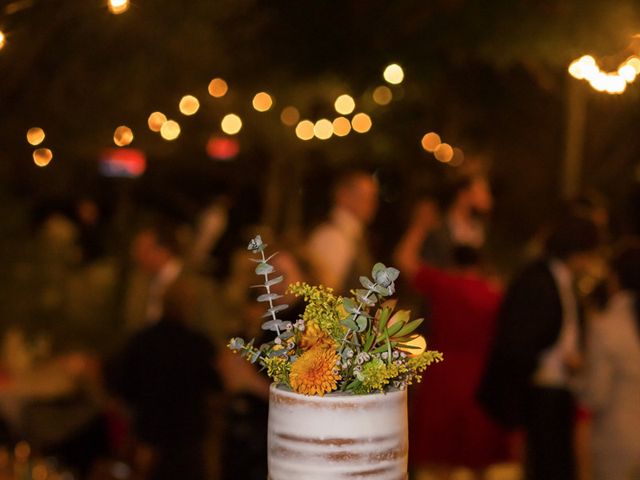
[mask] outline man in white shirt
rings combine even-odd
[[[360,170],[353,170],[340,175],[335,184],[333,192],[333,207],[327,220],[311,232],[306,247],[308,259],[315,280],[339,293],[343,293],[359,285],[350,283],[360,275],[369,275],[372,266],[364,230],[373,220],[377,212],[379,188],[376,180],[367,172]]]

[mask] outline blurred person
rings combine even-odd
[[[105,254],[104,233],[100,209],[96,201],[88,197],[82,197],[76,202],[75,209],[75,219],[78,232],[78,241],[82,263],[89,264],[99,259]]]
[[[221,390],[220,378],[214,367],[216,351],[210,339],[190,324],[195,304],[195,293],[190,284],[180,278],[167,289],[161,318],[138,332],[129,341],[107,371],[107,379],[112,391],[126,403],[132,411],[134,432],[137,444],[135,460],[139,468],[149,480],[203,480],[207,478],[205,465],[204,444],[208,431],[209,417],[207,411],[207,394]]]
[[[215,269],[214,261],[211,256],[214,249],[227,229],[229,221],[229,217],[230,199],[223,195],[214,198],[199,215],[198,222],[191,250],[189,255],[191,263],[196,270],[209,273],[213,273]]]
[[[319,283],[332,288],[339,294],[358,284],[359,275],[368,275],[373,264],[366,238],[366,228],[374,220],[378,207],[379,187],[375,178],[364,170],[349,170],[340,174],[336,180],[333,189],[333,206],[328,220],[318,226],[310,233],[306,246],[311,273]]]
[[[593,480],[621,480],[633,478],[633,474],[640,474],[640,245],[636,245],[625,248],[611,260],[611,272],[609,280],[610,297],[604,309],[590,321],[583,381],[582,400],[591,412],[591,451]]]
[[[193,299],[194,305],[189,311],[191,327],[203,330],[217,343],[224,344],[227,340],[230,323],[234,318],[229,314],[222,292],[214,282],[186,266],[181,254],[181,246],[177,228],[172,222],[158,222],[140,230],[133,239],[131,253],[136,265],[142,275],[134,276],[128,292],[126,308],[128,326],[133,329],[156,322],[163,316],[165,294],[173,284],[180,280],[189,284],[194,292]]]
[[[477,402],[475,393],[480,381],[493,335],[495,322],[501,298],[501,292],[497,284],[483,274],[479,251],[467,245],[453,247],[453,265],[450,270],[436,268],[420,260],[419,248],[430,227],[418,208],[417,214],[394,253],[396,264],[411,281],[415,289],[428,300],[431,307],[431,329],[428,340],[444,353],[446,359],[441,368],[426,372],[421,383],[414,392],[411,403],[411,416],[412,420],[410,462],[412,468],[429,470],[439,479],[449,479],[457,467],[465,467],[473,470],[476,478],[480,478],[484,469],[508,458],[506,433],[490,419]]]
[[[576,408],[572,388],[576,373],[581,364],[581,345],[583,317],[579,298],[575,288],[575,277],[589,268],[595,257],[599,241],[598,228],[590,219],[572,215],[559,218],[546,243],[544,256],[526,266],[513,280],[507,290],[499,312],[495,341],[479,391],[479,399],[490,415],[507,427],[522,427],[526,435],[526,479],[531,480],[571,480],[576,478],[574,446],[574,431]]]
[[[423,207],[423,215],[428,216],[431,226],[421,248],[421,255],[423,260],[431,265],[438,267],[447,267],[453,265],[453,246],[458,245],[465,245],[478,249],[484,246],[486,239],[486,231],[485,218],[491,211],[493,207],[493,200],[489,184],[485,177],[480,175],[468,175],[457,179],[450,188],[448,197],[445,201],[444,210],[440,215],[426,202]]]

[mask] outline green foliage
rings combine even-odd
[[[433,351],[418,353],[415,357],[410,352],[414,348],[410,343],[415,337],[415,331],[423,319],[412,320],[408,310],[395,311],[396,301],[390,300],[378,303],[395,292],[395,281],[400,273],[397,269],[378,263],[372,268],[372,279],[361,277],[360,282],[363,288],[353,291],[353,297],[336,297],[330,288],[299,283],[290,284],[286,292],[303,298],[306,303],[305,311],[295,323],[284,322],[275,315],[287,305],[274,305],[273,301],[283,297],[270,291],[270,285],[282,281],[282,277],[268,278],[274,270],[264,252],[265,246],[258,235],[247,247],[258,256],[252,260],[257,263],[256,274],[264,276],[264,282],[254,287],[265,288],[266,292],[258,297],[258,301],[268,303],[269,307],[264,316],[270,318],[262,327],[276,332],[276,339],[258,348],[238,338],[231,339],[229,347],[253,363],[259,362],[275,382],[289,386],[301,388],[303,393],[320,391],[325,393],[336,387],[343,391],[355,394],[365,394],[393,389],[403,389],[419,378],[424,369],[431,364],[442,360],[442,353]],[[318,390],[318,386],[331,385],[325,390]],[[299,381],[302,374],[304,381]]]

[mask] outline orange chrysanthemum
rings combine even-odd
[[[336,389],[337,383],[341,378],[337,369],[337,364],[339,357],[335,351],[321,346],[317,346],[305,352],[292,363],[290,375],[290,382],[292,389],[296,392],[308,395],[323,395]]]
[[[325,348],[330,348],[334,349],[335,345],[333,339],[328,336],[325,332],[321,330],[315,322],[309,321],[305,323],[305,329],[298,343],[299,347],[304,351],[308,350],[316,346],[321,346]]]

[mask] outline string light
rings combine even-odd
[[[449,144],[445,143],[441,143],[434,152],[434,155],[437,160],[443,163],[447,163],[451,161],[453,157],[454,153],[453,148]]]
[[[461,148],[456,147],[454,148],[453,149],[453,156],[449,163],[449,165],[453,166],[454,167],[460,166],[464,161],[464,153]]]
[[[154,132],[160,132],[161,128],[167,120],[167,117],[163,113],[156,111],[151,114],[148,118],[148,125],[150,130]]]
[[[309,120],[301,120],[296,127],[295,132],[297,137],[302,140],[311,140],[314,136],[314,123]]]
[[[343,117],[337,117],[332,121],[333,128],[333,132],[336,136],[343,137],[349,134],[351,130],[351,123],[347,118]]]
[[[188,116],[194,115],[200,108],[200,104],[197,98],[191,95],[186,95],[182,97],[179,103],[179,109],[182,114]]]
[[[333,134],[333,125],[331,121],[327,119],[320,119],[315,123],[313,131],[316,137],[321,140],[325,140],[330,138]]]
[[[383,106],[388,105],[391,101],[393,97],[392,91],[386,86],[378,86],[373,92],[373,99],[376,104]]]
[[[338,97],[335,101],[334,105],[335,109],[339,114],[343,115],[347,115],[352,113],[355,108],[355,101],[350,95],[344,94]]]
[[[404,73],[402,67],[397,64],[389,64],[385,69],[383,73],[384,80],[389,83],[395,85],[402,83],[404,77]]]
[[[363,113],[358,113],[353,117],[351,122],[353,130],[359,133],[366,133],[371,129],[372,125],[372,120],[367,114]]]
[[[48,165],[51,161],[53,157],[52,150],[45,148],[40,148],[33,151],[33,160],[36,165],[40,167],[44,167]]]
[[[125,12],[129,9],[130,4],[129,0],[109,0],[108,3],[109,10],[114,14],[121,14]]]
[[[259,112],[265,112],[269,110],[273,105],[273,99],[268,93],[264,92],[258,92],[254,97],[252,101],[253,108]]]
[[[30,145],[36,146],[40,144],[44,141],[45,137],[45,133],[42,128],[36,127],[32,127],[27,132],[27,140]]]
[[[221,127],[224,133],[231,135],[237,134],[241,130],[242,126],[242,122],[241,118],[237,115],[233,114],[228,114],[221,120]]]
[[[288,126],[292,126],[296,125],[299,120],[300,116],[299,112],[297,108],[292,106],[288,106],[283,109],[280,116],[282,123]]]
[[[228,91],[228,84],[224,79],[220,78],[215,78],[208,84],[208,90],[209,94],[213,97],[218,98],[225,96]]]
[[[431,152],[435,152],[437,148],[441,143],[441,138],[437,133],[433,132],[429,132],[422,137],[421,144],[424,150]]]
[[[605,92],[612,94],[621,94],[626,90],[627,84],[633,83],[640,72],[640,58],[634,56],[630,57],[620,64],[615,72],[608,72],[601,70],[596,61],[591,55],[584,55],[570,64],[568,68],[570,75],[579,80],[586,80],[596,91]]]
[[[176,121],[172,120],[167,120],[161,127],[160,133],[163,139],[170,141],[177,139],[181,132],[180,125]]]
[[[116,128],[113,136],[113,140],[116,145],[120,147],[126,146],[130,144],[133,140],[134,136],[132,131],[129,127],[125,126],[120,126]]]
[[[426,349],[427,344],[425,338],[421,335],[418,334],[413,336],[410,340],[403,342],[403,347],[398,347],[400,351],[404,351],[409,357],[415,357],[421,355]]]

